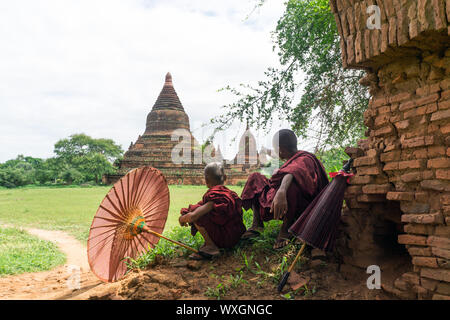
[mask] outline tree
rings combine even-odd
[[[344,146],[353,143],[363,136],[364,129],[363,120],[363,113],[368,104],[368,93],[358,82],[364,71],[344,70],[341,63],[339,39],[336,25],[327,0],[289,0],[286,4],[286,10],[278,22],[276,29],[273,33],[274,41],[274,50],[278,49],[281,69],[269,67],[265,73],[266,80],[260,81],[254,86],[241,84],[238,89],[227,86],[222,89],[233,93],[237,99],[234,103],[224,106],[227,112],[211,120],[219,131],[229,127],[235,118],[268,130],[274,118],[280,118],[288,121],[296,133],[303,138],[315,138],[316,151],[332,146]],[[295,94],[301,92],[300,102],[295,102]],[[297,79],[301,76],[305,77],[302,84]]]
[[[60,140],[54,145],[54,151],[57,157],[70,163],[73,159],[94,154],[102,154],[108,161],[113,162],[122,155],[123,151],[119,145],[115,144],[112,139],[96,139],[84,134],[73,134],[68,138]]]
[[[60,168],[60,177],[67,183],[80,183],[90,181],[94,181],[100,184],[103,174],[113,173],[115,170],[113,163],[122,156],[123,151],[119,145],[115,144],[113,140],[109,139],[96,139],[84,134],[74,134],[68,138],[60,140],[55,144],[54,151],[56,155],[54,165]]]
[[[19,155],[16,159],[6,161],[4,164],[0,164],[0,185],[10,188],[31,184],[35,183],[35,175],[36,167],[42,164],[43,160],[41,159],[29,157],[24,157],[23,155]]]

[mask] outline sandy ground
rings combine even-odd
[[[60,231],[54,231],[29,228],[25,228],[29,233],[45,240],[54,242],[61,251],[65,253],[67,259],[65,265],[57,267],[49,271],[33,273],[28,273],[0,278],[0,299],[28,300],[33,299],[74,299],[81,294],[103,283],[90,272],[89,264],[87,260],[86,247],[76,239],[64,232]]]
[[[78,300],[97,299],[209,299],[218,298],[205,293],[208,287],[215,288],[221,283],[227,283],[227,280],[237,267],[243,268],[242,259],[228,252],[213,262],[205,261],[190,261],[185,258],[167,260],[163,259],[144,270],[131,272],[121,281],[114,283],[102,283],[90,270],[87,259],[86,247],[77,240],[64,232],[25,228],[29,233],[45,240],[54,242],[67,257],[66,264],[49,271],[11,276],[0,278],[0,299],[44,299],[74,299]],[[310,257],[304,257],[306,263],[290,279],[283,293],[294,290],[299,284],[307,284],[308,288],[313,289],[311,294],[302,293],[295,295],[295,299],[320,299],[347,300],[351,299],[374,300],[392,299],[392,297],[381,290],[368,290],[365,284],[366,274],[359,272],[347,274],[335,263],[331,261],[324,263],[311,261]],[[284,299],[276,290],[276,283],[257,275],[254,270],[244,272],[246,281],[224,293],[221,299]],[[279,260],[268,260],[269,256],[261,253],[255,256],[255,260],[268,272],[278,266]]]

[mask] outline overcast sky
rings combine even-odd
[[[255,0],[28,0],[0,1],[0,163],[21,154],[44,158],[53,156],[53,146],[56,141],[75,133],[84,133],[97,138],[112,138],[126,150],[131,142],[144,132],[146,118],[163,86],[165,74],[171,72],[175,89],[189,116],[194,135],[200,141],[208,135],[200,126],[222,112],[221,106],[233,100],[231,96],[216,91],[228,84],[235,86],[241,83],[254,83],[263,78],[263,72],[270,66],[277,66],[278,59],[272,48],[271,32],[284,11],[283,0],[267,0],[264,6],[247,17],[255,5]],[[220,144],[225,156],[231,158],[236,150],[224,144],[239,131],[243,132],[245,125],[236,124],[235,128],[227,132],[227,139],[218,136],[214,144]],[[270,145],[270,140],[255,128],[251,128],[260,144]]]

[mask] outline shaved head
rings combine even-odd
[[[222,184],[224,183],[226,178],[224,170],[223,164],[219,162],[212,162],[205,166],[204,172],[206,181],[215,185]]]
[[[295,152],[297,152],[297,138],[295,134],[292,130],[286,129],[281,129],[274,135],[273,140],[273,145],[275,150],[283,149],[288,152],[290,153]]]

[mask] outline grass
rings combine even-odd
[[[49,270],[64,263],[66,259],[64,254],[59,251],[56,245],[50,242],[39,239],[18,228],[0,228],[0,277],[10,275],[28,272],[35,272]]]
[[[40,187],[27,187],[14,189],[0,189],[0,223],[16,226],[25,226],[51,230],[59,230],[66,231],[82,241],[87,240],[92,219],[100,203],[111,187],[91,187],[87,188],[79,187],[68,188]],[[201,200],[202,196],[207,190],[205,186],[183,186],[169,185],[171,201],[165,232],[169,232],[174,226],[178,225],[178,220],[180,209]],[[229,188],[240,194],[242,187],[233,186]]]

